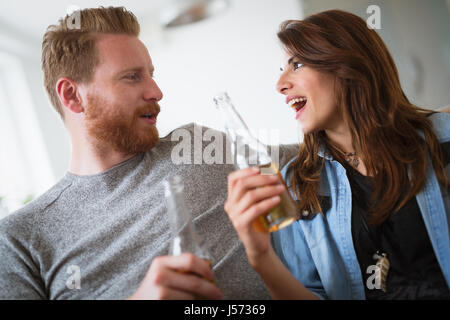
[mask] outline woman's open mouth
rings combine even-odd
[[[290,100],[288,103],[288,105],[296,111],[296,119],[298,119],[298,118],[303,111],[305,106],[307,102],[307,98],[305,97],[298,97],[300,98],[295,98]]]

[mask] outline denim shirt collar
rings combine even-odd
[[[330,153],[327,152],[325,147],[323,143],[319,145],[318,155],[323,158],[330,161],[334,159],[333,158]]]

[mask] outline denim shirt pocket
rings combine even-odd
[[[325,216],[328,211],[331,207],[331,200],[330,196],[320,196],[319,194],[319,201],[322,211],[323,215]],[[303,210],[303,212],[300,212],[299,216],[299,220],[311,220],[317,216],[321,212],[312,212],[309,210]],[[299,206],[300,200],[295,200],[295,201],[298,207]]]

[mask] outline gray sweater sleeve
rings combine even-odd
[[[29,247],[30,240],[22,237],[26,236],[31,237],[32,233],[32,220],[30,224],[29,219],[24,219],[17,223],[15,221],[17,216],[12,215],[2,220],[0,228],[0,300],[13,300],[24,299],[29,300],[42,299],[46,299],[45,289],[40,274],[38,267],[31,257],[31,251]]]

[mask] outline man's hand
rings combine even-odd
[[[145,299],[150,300],[185,300],[198,298],[207,299],[221,299],[222,295],[220,291],[213,282],[214,275],[208,263],[192,254],[187,253],[177,256],[161,256],[154,259],[144,279],[136,292],[128,299],[135,300]]]

